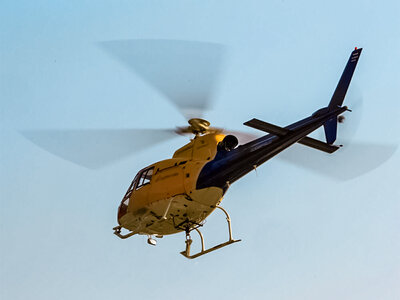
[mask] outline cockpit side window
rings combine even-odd
[[[154,167],[147,169],[143,171],[142,172],[139,177],[138,182],[136,186],[136,189],[138,189],[142,187],[142,186],[150,183],[153,174],[154,168]]]

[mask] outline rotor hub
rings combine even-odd
[[[210,122],[206,120],[199,118],[193,118],[189,120],[188,119],[189,126],[190,124],[189,129],[190,129],[192,133],[197,134],[201,133],[205,133],[208,131],[210,124]]]
[[[200,134],[205,134],[213,132],[218,132],[221,130],[219,129],[210,127],[210,122],[206,120],[199,118],[193,118],[189,120],[188,119],[189,126],[185,127],[177,127],[176,132],[176,133],[181,134],[195,134],[196,136]]]

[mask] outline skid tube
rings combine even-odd
[[[202,250],[196,254],[190,255],[190,250],[192,242],[189,232],[187,232],[186,237],[186,249],[180,253],[184,256],[189,259],[193,259],[221,248],[234,243],[242,241],[240,240],[242,239],[237,240],[233,239],[232,235],[231,220],[229,215],[227,211],[223,208],[219,206],[215,207],[220,209],[225,213],[227,222],[228,224],[229,236],[229,240],[226,242],[217,245],[208,249],[205,249],[205,244],[203,235],[201,232],[198,228],[193,228],[196,230],[200,237],[201,241]]]
[[[115,235],[122,239],[125,239],[130,237],[136,234],[138,233],[133,231],[132,231],[124,235],[120,233],[122,232],[121,231],[122,227],[121,226],[117,226],[113,228],[114,232]]]

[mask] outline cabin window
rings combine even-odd
[[[129,187],[123,199],[122,200],[121,204],[127,199],[128,199],[128,203],[129,203],[129,199],[133,191],[138,180],[139,174],[137,174]],[[128,205],[127,203],[126,205]]]
[[[119,219],[124,216],[127,212],[129,203],[129,196],[128,198],[124,198],[119,207],[118,212],[118,219]]]
[[[142,172],[138,180],[138,185],[137,183],[136,189],[138,189],[144,185],[149,184],[151,180],[153,174],[154,168],[154,167],[147,169],[143,171]]]

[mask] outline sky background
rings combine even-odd
[[[400,299],[400,195],[399,178],[400,154],[396,147],[400,141],[400,5],[398,1],[229,1],[1,1],[0,18],[0,226],[0,299],[8,299],[351,299]],[[87,128],[168,128],[185,125],[185,120],[174,107],[142,80],[100,49],[98,42],[119,39],[175,39],[214,42],[226,45],[228,51],[223,74],[213,108],[205,117],[217,126],[252,132],[241,124],[254,117],[283,126],[305,117],[328,103],[350,53],[355,46],[364,48],[345,104],[351,105],[355,98],[354,112],[347,117],[359,120],[350,130],[348,146],[322,161],[317,151],[307,149],[306,157],[333,172],[335,176],[312,171],[276,157],[232,186],[222,202],[233,218],[233,233],[241,242],[191,261],[178,254],[184,249],[184,233],[165,237],[154,247],[147,245],[145,235],[122,240],[111,234],[116,222],[116,208],[138,169],[169,156],[188,140],[182,137],[166,142],[99,170],[90,170],[61,159],[38,147],[18,133],[26,129]],[[207,221],[204,231],[209,247],[226,239],[226,224],[223,215],[216,211]],[[346,180],[337,179],[340,174],[363,168],[380,157],[381,151],[369,150],[356,144],[376,143],[391,150],[385,152],[386,161],[369,173]],[[290,154],[304,152],[298,145]]]

